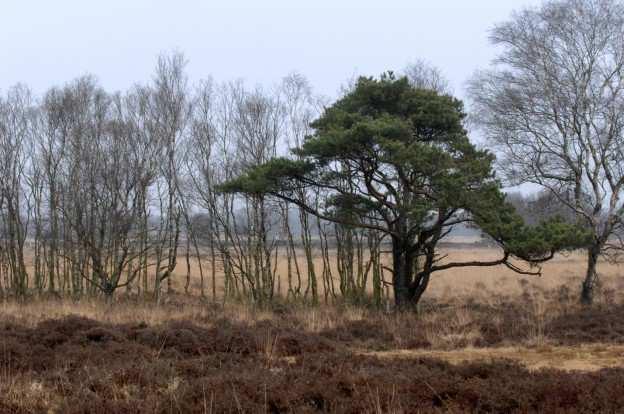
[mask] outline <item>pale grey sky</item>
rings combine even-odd
[[[495,23],[508,18],[513,10],[528,5],[540,4],[540,0],[333,0],[298,1],[294,0],[231,0],[227,1],[195,0],[53,0],[0,0],[0,89],[4,90],[17,82],[25,82],[37,93],[86,73],[94,74],[106,89],[123,90],[135,83],[149,81],[158,53],[174,49],[183,51],[189,61],[188,74],[193,81],[212,75],[217,80],[245,79],[248,83],[269,85],[278,81],[289,72],[295,70],[308,77],[316,91],[333,97],[345,80],[355,75],[376,75],[388,69],[401,70],[410,61],[422,58],[441,68],[451,82],[456,94],[463,95],[463,84],[476,68],[487,66],[494,53],[487,39],[488,31]]]

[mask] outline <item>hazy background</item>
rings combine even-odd
[[[86,73],[95,74],[104,87],[110,90],[122,90],[137,82],[147,81],[151,75],[157,55],[161,52],[176,49],[184,52],[189,62],[188,73],[192,81],[212,75],[216,80],[245,79],[248,83],[268,85],[277,82],[290,71],[297,71],[308,77],[317,92],[333,97],[345,81],[355,75],[376,75],[388,69],[400,70],[410,61],[421,58],[441,68],[449,79],[456,94],[463,97],[463,84],[476,68],[487,66],[495,51],[487,42],[488,31],[495,23],[508,18],[513,10],[526,5],[539,4],[538,0],[409,0],[398,1],[326,0],[306,1],[266,0],[262,1],[130,0],[87,1],[83,0],[5,0],[0,3],[0,89],[4,90],[17,82],[27,83],[37,93]]]

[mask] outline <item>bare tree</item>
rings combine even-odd
[[[93,78],[86,77],[76,80],[63,90],[66,127],[64,156],[60,159],[54,179],[54,185],[60,188],[60,202],[57,206],[62,227],[62,247],[56,254],[68,262],[63,268],[62,291],[69,284],[75,294],[80,286],[79,280],[87,280],[90,286],[110,297],[120,287],[131,283],[139,271],[126,272],[134,260],[145,253],[145,245],[139,242],[138,223],[141,223],[148,188],[156,176],[150,162],[155,157],[150,142],[143,140],[126,107],[126,98],[110,95],[98,87]],[[58,232],[52,239],[57,246],[61,236]]]
[[[403,71],[403,73],[415,87],[423,89],[430,89],[442,94],[451,94],[452,92],[449,82],[440,69],[421,59],[419,59],[407,65]]]
[[[576,222],[576,216],[573,211],[565,204],[560,201],[558,197],[548,190],[544,189],[535,193],[524,194],[520,192],[516,192],[508,194],[506,200],[513,205],[520,216],[530,225],[537,225],[541,222],[553,218],[558,217],[570,223]]]
[[[6,260],[12,276],[10,283],[15,294],[20,296],[25,294],[28,286],[28,274],[25,262],[25,243],[28,230],[29,205],[25,188],[25,172],[27,165],[27,144],[30,140],[31,120],[29,113],[31,105],[31,95],[29,90],[23,86],[18,85],[10,90],[5,99],[0,98],[0,261]]]
[[[283,79],[281,87],[286,113],[286,125],[285,141],[289,148],[299,147],[303,142],[306,136],[312,134],[313,130],[310,125],[314,119],[320,115],[322,107],[322,99],[313,95],[311,86],[305,77],[297,73],[291,73]],[[304,293],[306,297],[311,294],[313,304],[318,302],[318,284],[314,258],[312,227],[311,221],[318,220],[301,207],[297,207],[298,211],[300,240],[306,261],[307,277],[307,285]],[[285,213],[286,231],[290,246],[290,250],[297,274],[297,288],[291,291],[298,295],[301,283],[299,268],[295,246],[288,220],[288,213]],[[320,201],[318,192],[313,192],[308,189],[302,188],[296,190],[296,196],[301,204],[318,205]],[[289,272],[291,256],[289,254]],[[291,277],[289,273],[289,289]],[[288,205],[284,208],[288,209]]]
[[[200,209],[206,211],[208,222],[207,231],[197,232],[197,236],[207,245],[209,250],[213,299],[217,296],[216,276],[219,269],[223,271],[224,283],[224,300],[229,296],[238,294],[239,282],[240,269],[244,269],[245,256],[240,248],[242,242],[236,215],[234,213],[234,197],[227,195],[218,195],[214,190],[216,184],[233,176],[237,157],[237,151],[234,126],[236,110],[235,94],[231,92],[237,89],[236,84],[222,85],[215,85],[211,79],[200,83],[195,94],[189,138],[187,142],[186,160],[189,180],[192,184],[189,188],[188,198]]]
[[[278,93],[268,92],[259,88],[248,90],[240,84],[232,90],[235,105],[234,136],[237,153],[237,168],[241,171],[260,165],[277,154],[284,123],[284,108]],[[272,257],[277,255],[277,238],[270,233],[276,225],[278,215],[272,214],[271,201],[260,195],[243,196],[241,201],[244,206],[246,229],[244,241],[240,246],[246,257],[244,269],[240,268],[254,300],[260,302],[265,302],[271,300],[276,291],[276,260]]]
[[[624,7],[619,0],[551,0],[538,9],[526,9],[514,14],[509,21],[496,26],[491,33],[491,42],[501,50],[491,69],[475,75],[469,85],[469,92],[473,102],[475,119],[482,128],[493,147],[498,152],[500,169],[511,183],[535,183],[550,191],[562,203],[566,205],[591,232],[591,241],[587,249],[587,266],[581,297],[582,303],[592,303],[598,257],[622,246],[613,239],[622,227],[622,191],[624,186]]]
[[[188,82],[185,72],[186,61],[182,53],[176,52],[171,54],[161,55],[158,60],[153,86],[150,90],[149,111],[147,126],[151,142],[159,146],[160,150],[160,163],[159,167],[161,179],[157,183],[158,209],[160,213],[161,221],[158,236],[159,241],[157,253],[157,260],[155,280],[155,294],[159,297],[161,284],[165,279],[169,282],[177,263],[177,256],[184,206],[182,202],[182,194],[180,186],[180,173],[183,154],[179,150],[180,143],[188,125],[191,112],[191,105],[189,97]]]
[[[56,293],[56,287],[59,283],[57,279],[60,268],[60,248],[59,244],[60,238],[60,210],[61,196],[60,173],[61,163],[64,159],[71,121],[71,112],[69,107],[71,103],[71,95],[68,87],[63,90],[53,87],[45,95],[40,110],[36,131],[38,156],[38,160],[42,165],[44,180],[43,200],[47,207],[46,212],[40,216],[41,222],[40,227],[44,229],[45,235],[43,246],[43,252],[48,292]]]

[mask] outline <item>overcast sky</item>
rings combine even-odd
[[[317,92],[334,97],[342,84],[355,75],[377,75],[386,70],[400,70],[409,62],[419,58],[427,60],[443,70],[458,95],[462,96],[465,81],[477,68],[487,66],[494,52],[488,41],[488,31],[495,23],[509,18],[512,11],[526,5],[539,4],[539,0],[332,0],[297,1],[293,0],[222,0],[113,0],[97,1],[75,0],[1,0],[0,8],[0,89],[4,90],[17,82],[27,83],[37,93],[87,73],[95,75],[108,90],[124,90],[134,83],[149,81],[158,53],[175,49],[184,52],[188,62],[188,75],[193,82],[211,75],[217,80],[245,79],[248,83],[268,85],[278,82],[288,72],[297,71],[308,77]]]

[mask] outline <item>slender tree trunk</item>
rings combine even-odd
[[[597,264],[601,248],[598,244],[591,246],[588,250],[588,261],[585,279],[582,285],[581,298],[581,303],[588,306],[593,304],[594,296],[594,289],[597,278]]]

